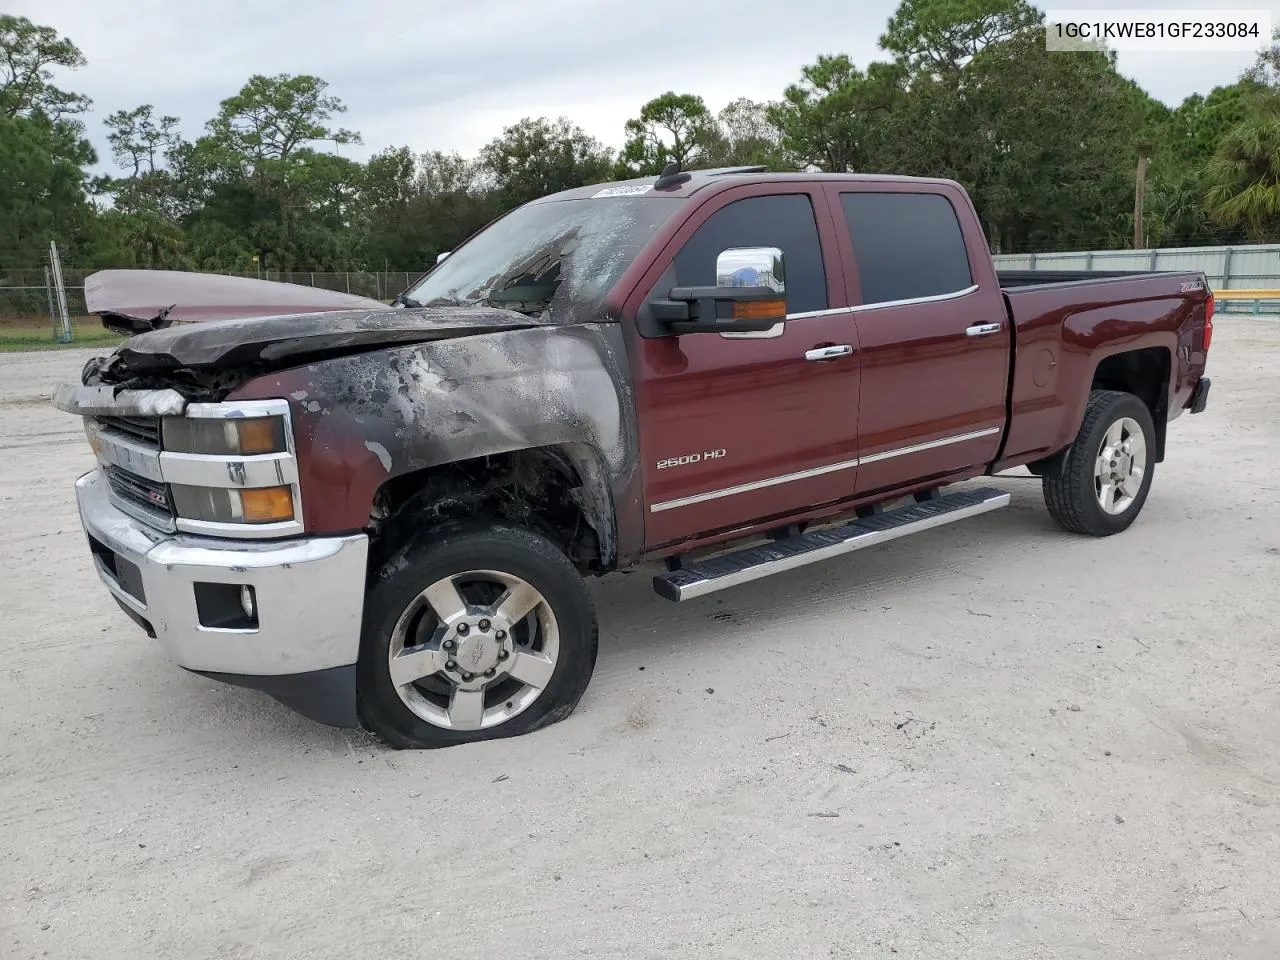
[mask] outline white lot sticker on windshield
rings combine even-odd
[[[648,192],[652,189],[652,184],[644,184],[640,185],[620,186],[605,188],[592,195],[592,199],[597,198],[623,196],[635,196],[642,195]]]

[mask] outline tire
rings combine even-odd
[[[1149,493],[1155,466],[1155,430],[1150,410],[1137,396],[1119,391],[1097,390],[1090,393],[1080,431],[1072,445],[1046,463],[1042,479],[1043,495],[1051,517],[1066,531],[1098,537],[1113,535],[1127,529],[1140,513]],[[1118,467],[1113,471],[1110,459],[1104,464],[1100,455],[1117,448],[1107,444],[1118,436],[1126,439],[1118,449],[1122,454],[1114,460]],[[1112,509],[1104,507],[1105,487],[1113,472],[1123,475],[1122,482],[1113,484]],[[1138,464],[1141,458],[1141,479],[1126,469],[1130,462]]]
[[[597,656],[598,628],[594,607],[581,576],[563,552],[547,539],[526,530],[495,522],[486,524],[450,524],[430,531],[394,553],[371,577],[367,592],[357,679],[358,707],[363,726],[390,745],[402,749],[441,748],[471,742],[523,735],[569,717],[588,687]],[[505,619],[504,611],[516,614],[531,602],[529,613]]]

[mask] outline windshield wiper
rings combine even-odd
[[[436,307],[466,307],[475,305],[478,301],[453,298],[436,298],[424,303],[410,297],[402,295],[392,300],[392,306],[401,305],[407,308],[418,309]]]
[[[557,278],[549,282],[516,283],[500,290],[492,290],[484,299],[485,303],[492,306],[508,307],[520,304],[549,304],[559,287],[561,281]]]

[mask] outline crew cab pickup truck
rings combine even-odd
[[[668,171],[660,177],[584,187],[534,201],[499,218],[439,262],[391,305],[308,304],[299,314],[273,294],[269,317],[207,278],[130,296],[125,283],[93,307],[108,323],[141,331],[55,393],[58,408],[83,417],[98,467],[76,481],[79,510],[97,572],[121,607],[185,669],[263,690],[320,722],[368,729],[398,748],[436,747],[525,733],[570,716],[587,687],[597,655],[597,620],[584,579],[652,561],[659,595],[680,602],[1006,506],[1009,493],[981,478],[1022,466],[1041,479],[1049,514],[1067,530],[1098,537],[1123,532],[1142,510],[1173,419],[1205,409],[1214,299],[1201,272],[1054,276],[997,273],[971,200],[955,181],[863,175],[767,174],[756,168]]]

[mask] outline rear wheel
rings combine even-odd
[[[1149,409],[1138,397],[1124,392],[1095,390],[1090,395],[1079,434],[1071,446],[1045,464],[1042,480],[1044,497],[1051,516],[1067,531],[1095,536],[1106,536],[1123,531],[1136,519],[1148,495],[1154,472],[1155,429]]]
[[[365,726],[395,747],[430,748],[524,734],[569,716],[586,690],[597,655],[597,623],[590,597],[576,569],[554,544],[526,530],[496,524],[485,527],[442,527],[390,558],[374,576],[368,593],[358,677],[360,713]]]

